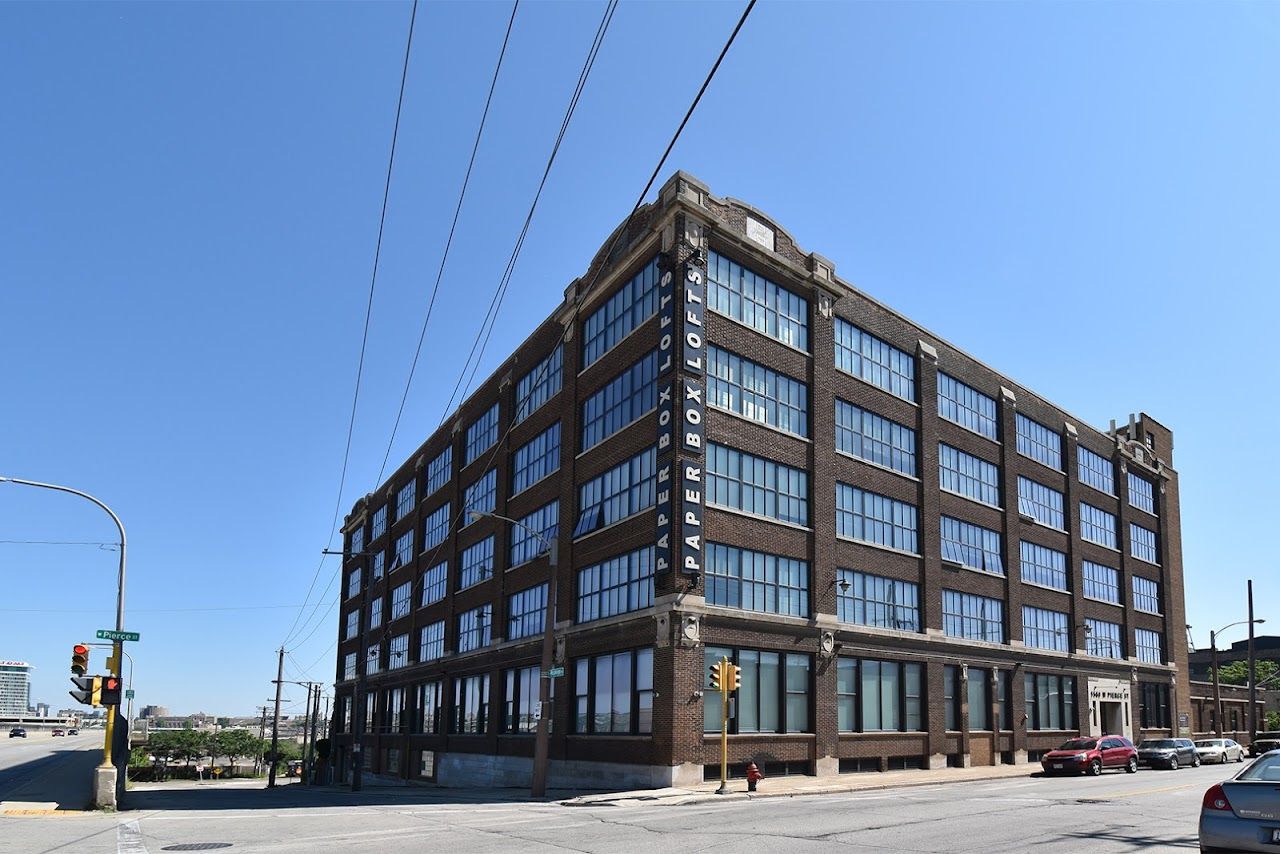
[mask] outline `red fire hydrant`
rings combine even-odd
[[[746,771],[748,786],[748,792],[755,792],[757,789],[757,784],[759,780],[763,779],[763,775],[760,771],[756,764],[753,761],[748,764]]]

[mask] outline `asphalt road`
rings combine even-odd
[[[220,850],[268,854],[392,854],[427,851],[540,854],[557,851],[629,854],[636,852],[855,852],[1110,852],[1198,850],[1195,830],[1203,790],[1235,769],[1214,766],[1173,772],[1144,770],[1135,775],[1108,773],[1099,778],[1014,778],[837,794],[684,805],[569,806],[499,802],[474,793],[414,790],[350,793],[312,791],[293,786],[271,791],[217,783],[183,791],[141,792],[130,795],[138,808],[115,816],[90,814],[68,818],[0,815],[0,853],[11,854],[153,854],[166,850]]]
[[[92,768],[102,760],[103,732],[98,730],[86,731],[77,736],[53,737],[48,733],[30,729],[27,738],[7,738],[7,731],[0,743],[0,811],[30,805],[39,805],[45,808],[82,809],[91,798]],[[4,851],[4,843],[0,840],[0,852]]]

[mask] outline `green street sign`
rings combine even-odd
[[[128,701],[134,699],[135,694],[133,689],[126,689],[125,693],[125,697]]]
[[[100,639],[116,641],[139,641],[140,637],[138,632],[118,631],[105,629],[101,629],[96,631],[96,637]]]
[[[554,666],[545,673],[550,678],[556,678],[565,676],[565,668],[562,666]]]

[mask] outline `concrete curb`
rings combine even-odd
[[[1031,765],[998,766],[971,774],[969,769],[951,769],[935,772],[901,772],[904,776],[887,779],[876,775],[870,779],[844,780],[827,784],[787,785],[784,778],[778,779],[773,787],[767,786],[768,780],[762,781],[760,789],[755,792],[735,791],[723,795],[691,789],[670,791],[669,795],[643,791],[581,796],[557,802],[562,806],[610,806],[621,805],[680,806],[748,800],[759,798],[775,798],[830,794],[844,794],[865,791],[881,791],[891,789],[1030,777],[1038,772],[1038,767]]]

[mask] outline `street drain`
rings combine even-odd
[[[198,843],[186,843],[167,846],[160,849],[164,851],[204,851],[231,847],[233,843],[219,842],[200,842]]]

